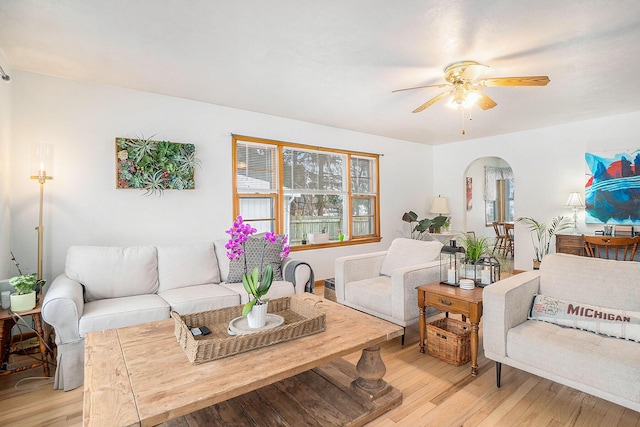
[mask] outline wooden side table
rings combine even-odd
[[[477,360],[478,352],[478,344],[479,340],[478,336],[480,320],[482,316],[482,288],[477,287],[472,290],[465,290],[454,286],[441,284],[438,282],[417,286],[418,295],[419,317],[420,341],[420,352],[425,353],[425,343],[426,321],[425,317],[426,307],[431,306],[437,309],[448,313],[461,314],[463,319],[468,318],[471,324],[470,347],[471,345],[471,362],[472,364],[471,375],[476,377],[478,368]]]
[[[39,337],[40,361],[14,369],[0,372],[0,376],[8,375],[12,373],[18,372],[42,366],[46,377],[50,376],[48,357],[49,352],[45,344],[45,337],[41,313],[42,296],[34,309],[18,313],[21,317],[28,316],[32,316],[35,324],[36,331]],[[12,328],[16,323],[12,312],[7,309],[0,309],[0,363],[5,364],[8,360],[11,339],[10,334]]]

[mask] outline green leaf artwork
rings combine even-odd
[[[141,138],[116,138],[117,185],[117,189],[145,189],[145,195],[163,194],[164,190],[170,189],[181,190],[195,188],[194,175],[195,167],[200,165],[200,161],[195,157],[195,148],[194,144],[188,144],[165,141],[155,141],[150,138],[139,137]]]

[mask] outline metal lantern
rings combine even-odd
[[[497,259],[494,257],[486,255],[482,255],[476,262],[476,276],[475,281],[477,286],[483,287],[500,280],[500,265]]]
[[[459,269],[463,262],[465,254],[465,249],[462,247],[458,247],[455,240],[450,240],[450,246],[443,246],[440,253],[440,283],[455,286],[457,286],[459,282]]]

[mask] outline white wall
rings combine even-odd
[[[232,220],[231,154],[231,133],[320,146],[384,154],[380,161],[381,181],[381,224],[383,241],[379,243],[318,250],[292,252],[292,256],[311,263],[318,279],[333,277],[334,259],[339,256],[387,249],[393,238],[408,232],[401,220],[402,213],[411,209],[423,214],[432,195],[432,147],[208,104],[112,87],[60,79],[18,71],[12,76],[13,104],[11,165],[12,225],[14,252],[27,271],[36,271],[37,238],[35,230],[38,212],[38,183],[29,179],[30,144],[47,140],[55,145],[54,180],[45,183],[44,229],[45,233],[44,260],[44,277],[50,279],[63,271],[66,251],[70,245],[126,245],[166,244],[223,238]],[[166,191],[163,197],[142,197],[143,191],[115,189],[115,137],[155,135],[154,139],[194,143],[202,165],[196,172],[196,191]]]
[[[10,277],[16,273],[11,268],[12,264],[10,259],[11,241],[10,222],[11,218],[10,211],[10,174],[9,170],[10,158],[11,98],[13,81],[6,82],[0,79],[0,280]],[[13,78],[13,73],[6,60],[2,51],[0,49],[0,65],[9,76]]]
[[[637,125],[640,120],[640,112],[636,112],[546,128],[438,146],[434,146],[434,186],[438,193],[449,195],[454,228],[460,228],[465,224],[455,223],[462,218],[465,207],[464,188],[464,172],[475,159],[490,156],[500,157],[510,164],[514,173],[515,197],[515,217],[528,216],[547,222],[557,215],[572,216],[572,211],[564,206],[570,192],[579,191],[584,195],[585,173],[584,152],[633,148],[638,148]],[[514,268],[528,270],[532,268],[533,249],[527,227],[516,223],[515,233],[516,251]],[[584,210],[578,213],[578,231],[592,233],[597,229],[602,229],[602,225],[584,224]]]

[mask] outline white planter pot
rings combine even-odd
[[[265,326],[266,322],[266,317],[268,304],[266,303],[260,305],[254,305],[250,312],[247,315],[248,327],[256,329],[261,328]]]
[[[10,299],[11,306],[10,309],[14,312],[21,312],[30,310],[34,308],[36,304],[36,295],[35,291],[22,295],[16,294],[18,293],[11,294]]]

